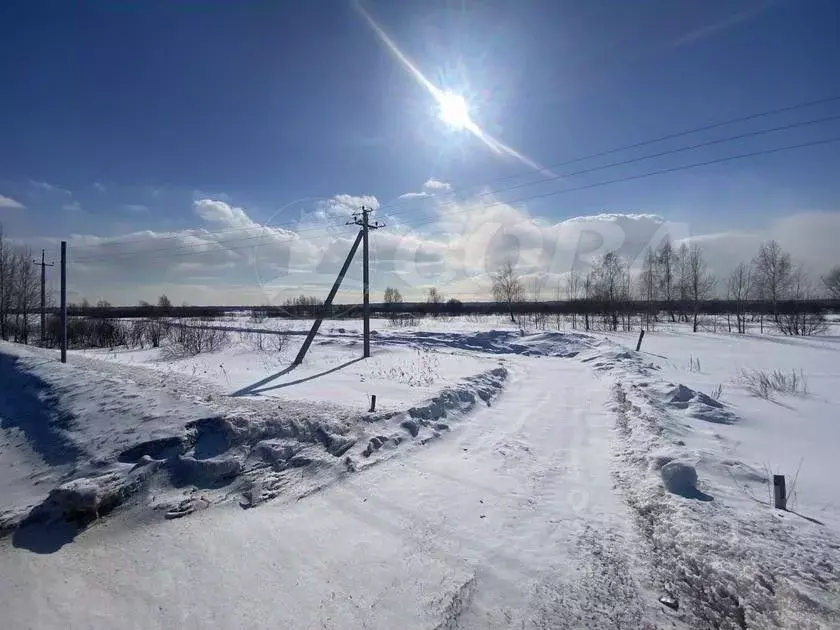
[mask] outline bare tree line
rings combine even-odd
[[[574,304],[571,311],[571,328],[576,329],[581,318],[584,329],[631,330],[634,318],[638,317],[644,330],[652,330],[661,321],[690,323],[694,332],[698,332],[702,313],[715,298],[724,297],[728,329],[743,334],[749,321],[757,321],[763,333],[766,322],[784,335],[807,336],[823,333],[827,327],[824,312],[813,307],[814,301],[822,296],[840,300],[840,265],[822,278],[823,291],[774,239],[763,243],[750,263],[741,262],[724,280],[717,277],[710,271],[702,246],[683,243],[677,248],[667,239],[657,248],[650,248],[643,254],[639,271],[634,274],[629,265],[617,252],[611,251],[601,256],[586,274],[572,269],[563,284],[557,286],[555,305],[562,299]],[[519,315],[538,327],[543,327],[546,309],[539,306],[539,287],[535,285],[528,301],[524,278],[516,272],[511,262],[505,262],[492,275],[492,297],[514,323]],[[559,328],[562,311],[554,308]]]
[[[644,253],[636,270],[616,252],[608,252],[599,258],[586,273],[574,268],[555,288],[554,303],[543,300],[544,277],[525,278],[507,261],[491,274],[493,304],[464,304],[454,298],[446,301],[438,288],[429,289],[422,303],[405,302],[398,289],[387,287],[382,305],[373,305],[380,315],[412,314],[455,315],[484,312],[503,312],[514,322],[544,328],[552,315],[558,328],[568,315],[573,329],[631,330],[637,323],[648,331],[665,321],[690,323],[696,333],[711,305],[719,304],[729,330],[744,334],[750,323],[757,323],[763,333],[766,325],[786,335],[813,335],[826,331],[824,309],[815,306],[818,297],[840,300],[840,265],[823,275],[820,288],[775,240],[763,242],[750,262],[742,262],[726,277],[718,278],[711,274],[701,245],[683,243],[677,248],[668,239]],[[29,344],[35,330],[40,302],[39,272],[30,249],[8,241],[0,227],[0,338]],[[70,305],[70,313],[107,321],[123,317],[187,317],[219,315],[224,307],[174,307],[165,294],[153,305],[142,301],[138,307],[113,307],[102,299],[93,307],[84,299],[80,306]],[[127,337],[139,345],[158,346],[162,333],[154,326],[121,333],[107,322],[80,324],[72,319],[68,327],[80,337],[89,337],[93,345],[112,346]],[[288,299],[283,307],[254,307],[253,312],[261,317],[357,315],[351,305],[337,305],[325,310],[321,299],[304,295]],[[57,343],[58,319],[49,318],[46,344]]]
[[[32,315],[37,314],[40,308],[40,278],[33,257],[32,251],[27,247],[13,244],[4,236],[2,225],[0,225],[0,338],[17,342],[29,343],[32,332],[31,328],[34,321]]]

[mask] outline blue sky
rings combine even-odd
[[[301,2],[43,2],[6,1],[0,8],[0,195],[25,208],[0,207],[0,221],[22,238],[191,230],[202,223],[194,202],[205,197],[242,209],[253,221],[299,221],[304,199],[327,199],[340,194],[375,196],[380,204],[427,217],[433,210],[425,199],[413,207],[399,197],[433,178],[464,194],[535,180],[542,176],[511,156],[499,155],[467,131],[450,128],[439,119],[436,101],[388,50],[349,0]],[[840,5],[832,0],[777,1],[501,1],[365,1],[363,7],[434,85],[465,96],[474,123],[531,160],[545,166],[709,123],[840,94]],[[840,121],[836,120],[498,194],[535,218],[550,222],[606,212],[653,213],[667,220],[688,222],[692,233],[755,229],[798,212],[837,212],[840,189],[833,165],[840,163],[840,142],[531,200],[522,198],[637,173],[840,135]],[[840,114],[838,101],[553,170],[556,174],[762,128]]]

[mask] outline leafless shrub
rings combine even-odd
[[[241,331],[239,335],[240,342],[248,346],[252,350],[256,352],[263,352],[266,348],[266,342],[263,334],[259,332],[247,331]]]
[[[288,332],[282,331],[263,332],[259,331],[245,331],[239,333],[240,341],[245,344],[253,351],[258,352],[278,353],[283,351],[287,347],[289,338]]]
[[[695,373],[701,373],[701,366],[699,358],[692,355],[690,355],[689,372]]]
[[[145,320],[134,320],[129,325],[127,333],[127,344],[131,347],[138,347],[142,350],[145,346],[148,338],[147,329],[150,323]]]
[[[722,384],[718,384],[712,391],[711,393],[711,397],[715,400],[719,401],[722,397],[723,392],[723,388]]]
[[[417,323],[417,318],[413,314],[407,313],[393,313],[389,319],[389,325],[396,328],[412,326]]]
[[[373,378],[384,379],[413,387],[417,387],[433,385],[440,378],[439,369],[439,361],[437,352],[429,348],[416,348],[413,359],[402,361],[387,367],[378,366],[369,373]]]
[[[281,352],[288,346],[289,336],[288,332],[283,332],[276,334],[271,334],[270,337],[271,341],[270,344],[271,350],[277,352]]]
[[[798,395],[803,396],[808,394],[807,380],[803,372],[794,370],[787,371],[777,370],[770,372],[762,370],[750,370],[742,369],[740,373],[740,381],[753,396],[770,400],[775,394],[790,395]]]
[[[228,331],[211,328],[188,326],[180,324],[171,327],[169,335],[168,353],[175,357],[186,356],[193,356],[204,353],[217,351],[229,343],[229,335]]]
[[[158,319],[148,320],[145,332],[148,342],[152,348],[159,348],[163,340],[168,336],[170,328],[167,322]]]

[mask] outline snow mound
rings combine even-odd
[[[216,487],[237,476],[242,470],[242,463],[233,457],[221,457],[209,459],[198,459],[187,456],[181,456],[171,463],[173,481],[178,485],[192,485],[198,488]]]
[[[115,508],[144,486],[157,467],[153,465],[142,467],[124,467],[95,476],[81,477],[64,483],[52,490],[43,502],[33,508],[20,524],[23,528],[33,523],[52,523],[64,521],[71,521],[83,526],[99,518]]]
[[[518,354],[529,356],[541,356],[565,358],[571,358],[577,356],[581,350],[589,346],[591,339],[581,334],[551,331],[534,334],[524,336],[516,342],[509,345]]]
[[[47,500],[64,515],[83,514],[96,514],[107,494],[105,485],[88,478],[82,478],[65,483],[52,491]]]
[[[530,356],[573,357],[583,350],[591,347],[591,337],[577,333],[550,331],[529,334],[519,331],[494,329],[489,331],[463,332],[423,331],[391,333],[383,335],[378,342],[393,345],[417,344],[427,348],[444,348],[448,350],[455,349],[492,354],[514,354]]]
[[[672,493],[684,496],[697,493],[697,488],[698,476],[695,467],[689,463],[678,461],[671,461],[660,468],[660,474],[666,488]]]
[[[489,405],[505,383],[507,371],[501,366],[449,386],[424,404],[402,412],[366,413],[334,419],[313,405],[311,415],[261,414],[204,416],[168,428],[168,435],[159,430],[133,443],[125,443],[108,457],[81,463],[68,473],[71,478],[60,485],[35,507],[0,514],[3,533],[14,532],[24,546],[37,547],[40,536],[31,525],[50,529],[61,528],[63,522],[72,521],[76,528],[57,544],[68,542],[82,528],[136,496],[130,505],[135,509],[152,509],[168,519],[179,518],[239,496],[242,507],[253,507],[265,501],[283,496],[293,500],[319,489],[345,475],[388,457],[410,441],[420,445],[437,438],[450,426],[439,419],[456,417],[471,412],[480,402]],[[155,492],[143,492],[153,486]]]
[[[701,392],[692,389],[682,384],[678,384],[675,388],[667,394],[668,406],[677,409],[686,410],[689,415],[705,421],[717,424],[732,424],[737,421],[737,417],[725,408],[721,402]]]
[[[425,405],[412,407],[408,411],[408,416],[425,424],[445,417],[450,413],[454,411],[465,413],[473,409],[480,399],[489,407],[492,400],[501,388],[507,376],[507,370],[501,366],[486,373],[465,379],[462,383],[457,386],[445,389]]]

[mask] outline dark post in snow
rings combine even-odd
[[[67,245],[66,241],[61,241],[60,272],[60,281],[61,285],[60,290],[61,314],[61,363],[67,363],[67,289],[66,266],[66,257]]]
[[[640,334],[637,342],[636,349],[637,353],[640,349],[645,332],[643,328],[641,331],[640,329]]]
[[[773,475],[774,496],[775,508],[783,510],[786,510],[786,484],[784,475]]]
[[[376,395],[371,395],[371,403],[370,407],[369,412],[373,412],[375,411],[376,403]]]
[[[46,294],[45,290],[46,278],[45,270],[47,266],[52,267],[55,263],[45,263],[45,250],[42,249],[42,255],[40,263],[36,260],[32,262],[41,267],[40,319],[40,335],[41,343],[44,344],[46,339]]]

